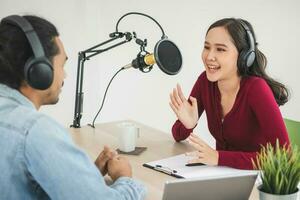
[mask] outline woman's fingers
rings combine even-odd
[[[170,101],[169,104],[171,108],[178,117],[178,110]]]
[[[194,159],[189,161],[189,163],[201,163],[211,165],[218,165],[218,152],[215,150],[214,150],[201,139],[193,133],[188,137],[187,141],[194,147],[198,150],[195,152],[190,152],[185,154],[193,157],[197,157]]]
[[[190,96],[189,98],[192,104],[192,107],[196,110],[198,111],[197,100],[195,97]]]
[[[181,106],[182,102],[179,96],[178,97],[178,92],[176,88],[174,88],[173,91],[173,96],[179,106],[180,104]]]
[[[198,157],[199,151],[193,151],[191,152],[186,152],[185,155],[188,156],[194,157]]]
[[[204,149],[203,145],[200,144],[191,140],[192,139],[187,139],[188,143],[194,147],[196,149],[201,152],[204,150]]]
[[[204,153],[199,151],[194,151],[190,152],[186,152],[185,155],[188,156],[194,157],[198,157],[202,158],[204,155]]]
[[[182,102],[186,101],[186,98],[185,98],[180,85],[178,83],[177,86],[178,95]]]
[[[179,106],[172,93],[170,95],[170,99],[173,106],[177,111],[179,108]]]
[[[200,158],[196,158],[196,159],[189,160],[188,162],[189,164],[198,163],[204,163],[204,160]]]

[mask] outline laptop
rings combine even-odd
[[[163,200],[219,200],[247,200],[249,197],[253,189],[253,187],[257,177],[257,172],[253,171],[248,174],[236,175],[230,175],[219,177],[209,177],[201,178],[183,179],[175,180],[166,182],[164,188],[163,196]]]

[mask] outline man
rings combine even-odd
[[[0,29],[0,150],[0,156],[2,160],[0,164],[0,199],[80,199],[84,200],[91,199],[142,199],[145,195],[145,189],[143,185],[131,178],[132,174],[131,167],[127,160],[119,156],[106,146],[95,162],[91,162],[87,155],[76,147],[66,130],[54,120],[38,111],[42,105],[54,104],[58,102],[65,75],[64,67],[67,57],[58,33],[54,25],[44,19],[33,16],[10,16],[1,20]],[[103,177],[107,172],[114,182],[110,187],[106,185]]]

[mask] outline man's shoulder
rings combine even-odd
[[[20,105],[15,105],[17,106],[13,106],[9,109],[4,112],[0,114],[7,117],[1,119],[2,124],[12,129],[19,130],[18,132],[22,134],[27,135],[31,129],[35,126],[44,127],[39,131],[42,132],[53,127],[58,127],[60,126],[56,121],[52,119],[48,116],[36,110],[26,106]]]
[[[36,111],[25,106],[13,104],[11,104],[2,109],[1,110],[0,114],[1,118],[1,126],[4,126],[11,129],[19,130],[23,133],[37,120],[42,117],[42,114],[41,114]]]

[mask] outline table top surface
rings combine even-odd
[[[132,167],[133,173],[133,178],[140,180],[146,185],[148,192],[146,199],[157,200],[162,198],[163,189],[165,181],[176,180],[176,178],[150,169],[142,166],[145,163],[165,158],[195,150],[185,141],[179,143],[175,142],[171,135],[161,131],[142,124],[135,121],[126,120],[126,122],[131,122],[138,126],[140,130],[140,136],[137,141],[137,147],[147,147],[147,150],[138,155],[123,155],[128,158]],[[92,160],[96,159],[98,155],[103,149],[105,144],[113,149],[117,149],[118,145],[118,136],[119,132],[116,124],[120,123],[125,121],[120,121],[116,122],[98,124],[93,128],[89,126],[84,126],[80,128],[70,128],[71,135],[75,143],[85,151],[89,155]],[[258,191],[254,185],[254,188],[249,199],[252,200],[258,199]]]

